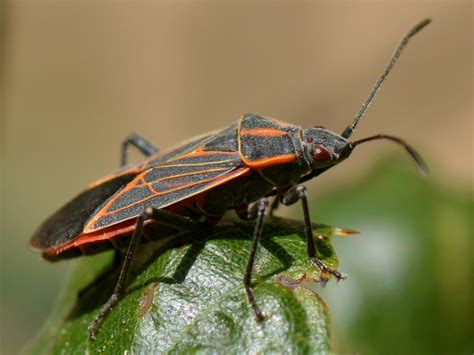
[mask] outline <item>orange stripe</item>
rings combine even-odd
[[[124,235],[130,233],[135,229],[136,217],[131,217],[131,218],[106,227],[101,229],[89,231],[89,233],[85,228],[82,233],[78,235],[76,239],[66,244],[52,248],[44,252],[45,255],[53,258],[73,248],[80,248],[83,246],[94,243],[115,238],[119,238]],[[220,184],[222,184],[232,179],[246,174],[250,172],[250,169],[246,168],[241,168],[231,173],[212,184],[209,185],[208,189]],[[199,194],[199,193],[186,196],[186,199]]]
[[[215,165],[222,164],[230,162],[235,162],[235,159],[226,159],[228,160],[223,160],[207,162],[195,163],[185,163],[171,164],[165,163],[162,165],[152,166],[149,168],[156,169],[167,169],[171,167],[185,167],[196,166]]]
[[[171,192],[177,190],[170,190],[158,191],[154,189],[152,185],[153,183],[165,181],[174,179],[182,177],[197,175],[205,173],[210,172],[229,171],[229,167],[225,167],[227,168],[217,168],[198,171],[179,174],[162,178],[148,182],[145,182],[148,187],[149,187],[151,191],[158,195],[161,194]],[[176,186],[176,187],[180,186],[182,187],[184,183],[182,182],[177,182],[173,183],[169,183],[168,186],[171,187]],[[196,183],[199,183],[205,181],[209,181],[207,180],[202,180],[200,181]],[[213,177],[211,180],[219,177],[217,176]],[[188,186],[187,184],[185,187]]]
[[[208,172],[228,171],[231,168],[227,167],[222,167],[224,168],[215,168],[197,171],[190,172],[186,173],[178,174],[161,178],[157,179],[158,180],[153,180],[149,182],[144,183],[149,184],[157,182],[169,180],[181,177],[196,175],[202,174]]]
[[[142,203],[146,201],[157,197],[158,196],[164,195],[178,191],[187,188],[203,183],[211,181],[216,179],[215,177],[213,178],[205,179],[200,181],[191,183],[174,188],[170,190],[161,191],[156,193],[141,200],[136,201],[125,206],[112,211],[108,211],[109,207],[119,198],[125,193],[129,191],[134,188],[136,184],[127,188],[123,189],[120,193],[108,202],[97,214],[91,222],[95,223],[99,219],[105,216],[113,214],[129,208]],[[87,231],[90,223],[89,222],[84,230]],[[146,187],[151,187],[149,182]]]
[[[87,245],[89,244],[111,239],[133,232],[135,228],[136,221],[132,219],[121,223],[118,225],[120,226],[114,225],[114,228],[109,228],[105,230],[99,230],[94,232],[88,233],[81,233],[76,239],[69,243],[58,247],[52,248],[44,253],[50,257],[55,257],[63,253],[68,250],[75,248],[79,248],[83,245]]]
[[[248,167],[253,168],[264,168],[276,165],[279,165],[292,162],[296,160],[296,155],[294,154],[289,154],[287,155],[283,155],[275,156],[270,158],[266,158],[254,160],[249,160],[242,156],[242,158],[244,162]]]
[[[196,149],[196,150],[186,154],[178,156],[174,158],[165,161],[160,164],[165,166],[169,163],[175,161],[185,158],[197,157],[202,156],[223,155],[234,155],[238,154],[238,152],[218,151],[206,151],[201,149],[203,148],[201,148]]]
[[[287,132],[276,129],[268,128],[259,128],[255,129],[241,129],[240,131],[240,135],[246,135],[265,136],[269,137],[274,136],[282,136],[286,134],[287,134]]]
[[[143,202],[153,198],[157,196],[166,194],[184,189],[204,182],[209,182],[216,181],[210,184],[204,188],[207,190],[213,187],[224,183],[232,179],[245,174],[248,173],[249,169],[244,167],[245,168],[240,168],[230,172],[230,173],[221,175],[210,179],[201,180],[200,182],[188,184],[175,189],[159,193],[155,195],[146,198],[111,212],[106,212],[112,203],[126,191],[130,190],[136,183],[128,189],[124,190],[108,202],[87,224],[83,230],[83,234],[88,233],[101,229],[96,229],[95,224],[97,220],[106,215],[109,215],[132,206]],[[199,191],[173,202],[172,204],[195,195],[203,191]],[[144,173],[143,173],[135,179],[132,183],[137,180],[139,180]],[[166,205],[160,208],[166,207]]]

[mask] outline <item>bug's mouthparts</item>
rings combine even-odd
[[[397,137],[389,135],[381,134],[368,137],[353,142],[348,145],[353,149],[358,145],[366,142],[374,140],[385,139],[390,140],[404,147],[409,156],[413,159],[419,170],[423,175],[429,175],[429,170],[426,164],[421,156],[413,147],[408,144],[403,140]]]

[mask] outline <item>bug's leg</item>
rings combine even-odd
[[[143,137],[135,134],[131,134],[122,142],[121,159],[121,166],[125,166],[128,162],[128,150],[130,145],[132,145],[140,151],[143,155],[148,156],[152,155],[159,150],[155,147]]]
[[[311,262],[323,272],[331,274],[339,281],[348,277],[344,274],[330,268],[323,264],[321,260],[316,257],[316,246],[314,242],[312,229],[307,198],[307,188],[301,185],[293,187],[287,191],[281,199],[281,201],[284,205],[288,206],[293,204],[300,200],[302,201],[305,225],[305,231],[307,242],[307,254]]]
[[[126,283],[130,270],[131,265],[136,249],[141,237],[144,222],[151,218],[151,211],[148,209],[138,217],[134,232],[129,243],[118,279],[113,293],[105,304],[101,308],[98,315],[90,325],[88,329],[89,335],[92,340],[96,340],[96,332],[102,322],[117,302],[119,298],[125,290]]]
[[[251,251],[244,276],[244,286],[248,300],[252,307],[258,321],[263,321],[264,317],[262,312],[256,303],[251,282],[254,263],[259,241],[261,237],[263,228],[263,220],[269,204],[268,199],[262,198],[249,208],[246,220],[256,220],[252,241]]]
[[[269,214],[272,218],[274,216],[274,212],[278,209],[281,203],[281,197],[285,195],[289,188],[285,187],[286,188],[280,188],[276,189],[275,193],[275,197],[270,206],[270,209]]]
[[[90,325],[88,329],[89,335],[92,340],[95,340],[97,331],[101,324],[126,290],[127,282],[130,272],[134,256],[141,237],[145,221],[150,220],[154,220],[160,223],[168,224],[187,231],[200,231],[207,226],[202,223],[195,221],[190,218],[172,213],[168,211],[153,208],[149,207],[138,217],[133,234],[131,238],[123,260],[120,273],[113,293],[108,300],[102,307],[94,320]]]
[[[269,213],[269,215],[273,217],[275,211],[279,208],[280,203],[280,199],[277,195],[272,202],[270,206]]]

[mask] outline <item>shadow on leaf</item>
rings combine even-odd
[[[154,276],[149,278],[143,283],[129,287],[123,297],[156,283],[173,284],[182,284],[208,240],[251,240],[254,227],[254,223],[250,222],[227,220],[225,224],[217,226],[211,229],[211,236],[204,233],[181,233],[178,238],[161,245],[153,250],[152,243],[142,243],[137,252],[128,282],[130,284],[164,253],[172,248],[186,250],[174,272],[171,277],[161,276]],[[263,275],[254,275],[254,284],[262,282],[289,269],[295,260],[278,242],[278,237],[292,233],[305,241],[305,237],[301,222],[282,218],[270,217],[265,226],[260,245],[279,261],[279,266]],[[90,312],[104,304],[113,292],[123,259],[123,252],[115,251],[115,256],[112,263],[90,284],[79,293],[75,304],[65,320],[71,320]],[[324,259],[334,255],[334,251],[327,237],[316,241],[318,252],[318,256]],[[327,232],[328,226],[318,224],[314,225],[314,229],[319,229]]]

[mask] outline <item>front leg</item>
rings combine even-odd
[[[284,205],[288,206],[293,204],[300,200],[302,201],[305,225],[305,231],[307,242],[307,254],[311,262],[324,273],[328,273],[334,275],[338,281],[348,277],[344,274],[330,268],[323,264],[323,262],[316,257],[316,246],[314,242],[312,229],[307,198],[307,188],[301,185],[293,187],[286,192],[281,199],[281,201]]]

